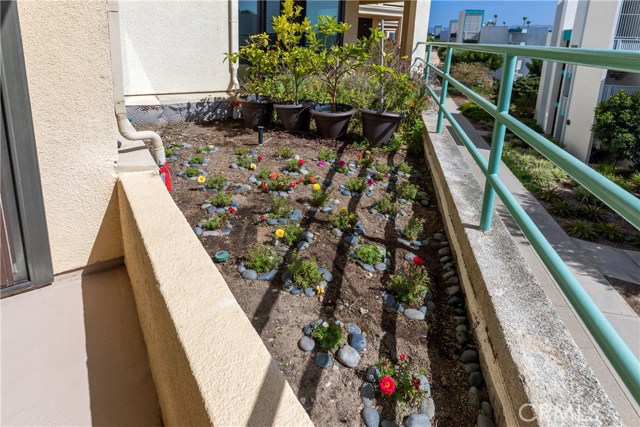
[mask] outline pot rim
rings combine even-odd
[[[393,118],[404,118],[404,114],[403,113],[391,112],[387,112],[379,113],[378,111],[367,109],[361,108],[360,111],[361,113],[379,116]]]
[[[311,110],[311,114],[315,116],[326,117],[340,118],[344,118],[353,116],[356,112],[357,110],[353,108],[351,110],[345,111],[332,112],[318,111],[313,109]]]

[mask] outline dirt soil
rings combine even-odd
[[[610,283],[620,294],[624,298],[627,303],[635,312],[640,317],[640,284],[625,281],[607,276],[605,277]]]
[[[183,148],[179,160],[170,164],[173,183],[172,197],[192,227],[208,216],[200,207],[208,196],[197,188],[197,182],[183,179],[175,174],[185,169],[181,162],[190,159],[198,147],[210,144],[221,150],[214,154],[203,154],[212,161],[203,168],[210,173],[222,171],[229,182],[248,184],[251,171],[229,168],[237,147],[255,148],[263,158],[257,169],[281,170],[283,162],[274,157],[278,147],[290,147],[306,162],[305,166],[313,174],[334,180],[332,198],[340,201],[338,208],[345,207],[358,213],[367,234],[359,243],[382,243],[395,257],[388,272],[367,273],[347,257],[348,245],[344,240],[333,237],[327,227],[328,213],[311,213],[304,208],[304,198],[311,194],[310,186],[299,185],[288,200],[303,211],[301,226],[315,234],[316,238],[310,248],[299,255],[312,258],[332,272],[334,279],[322,297],[294,296],[281,290],[279,273],[271,283],[245,280],[236,270],[248,246],[257,242],[272,242],[275,228],[259,220],[259,212],[268,207],[269,196],[256,188],[245,195],[235,195],[241,206],[232,217],[233,231],[229,236],[199,237],[204,247],[211,255],[220,250],[230,251],[231,258],[218,266],[232,292],[250,320],[313,421],[318,426],[361,425],[359,388],[365,376],[366,368],[383,356],[396,360],[398,354],[405,353],[419,366],[428,370],[436,407],[435,426],[474,426],[478,412],[468,402],[467,376],[461,363],[456,360],[461,350],[455,339],[455,323],[447,299],[442,268],[437,251],[442,247],[436,242],[413,252],[423,258],[430,273],[431,287],[437,307],[425,322],[410,320],[385,307],[380,295],[385,281],[402,262],[406,250],[398,242],[397,227],[403,227],[414,214],[426,219],[427,236],[444,230],[439,212],[435,206],[424,207],[418,203],[404,207],[409,216],[387,221],[374,216],[367,209],[388,190],[376,184],[374,197],[351,198],[341,195],[337,188],[347,177],[326,167],[319,167],[312,160],[322,147],[334,149],[340,159],[347,161],[355,160],[357,150],[348,144],[306,136],[295,136],[281,131],[267,132],[264,145],[257,146],[257,133],[243,128],[236,121],[205,126],[182,123],[152,129],[159,132],[166,146],[176,142],[193,144],[192,148]],[[346,368],[336,361],[331,369],[323,370],[315,364],[315,352],[305,353],[296,347],[304,326],[320,317],[359,324],[369,343],[355,370]],[[436,200],[430,188],[431,181],[425,169],[423,155],[402,151],[395,154],[377,153],[375,158],[389,165],[396,165],[406,160],[424,175],[420,178],[411,177],[412,181],[428,192],[432,203]],[[383,405],[382,419],[394,419],[400,423],[406,411],[388,403]]]

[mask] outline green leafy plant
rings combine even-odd
[[[553,202],[554,201],[562,198],[561,194],[557,187],[549,187],[551,188],[546,188],[541,191],[538,195],[541,200],[549,202]]]
[[[503,155],[503,160],[508,167],[527,189],[535,194],[540,193],[543,189],[553,187],[567,180],[567,174],[559,168],[536,152],[532,149],[519,147],[511,143],[505,143]]]
[[[278,158],[283,159],[290,159],[294,157],[295,153],[296,152],[292,149],[287,147],[279,147],[276,154]]]
[[[313,189],[311,195],[311,204],[316,207],[321,207],[325,205],[330,198],[331,192],[321,188],[318,189]]]
[[[187,167],[185,171],[185,175],[188,177],[195,177],[199,175],[200,173],[199,169],[196,167]]]
[[[384,174],[390,174],[393,169],[392,167],[386,164],[379,162],[375,162],[373,166],[374,170],[379,173]]]
[[[343,327],[337,324],[333,321],[324,322],[313,329],[312,338],[317,342],[320,349],[324,351],[334,351],[341,347],[346,341],[346,332]]]
[[[563,199],[559,199],[552,202],[549,211],[552,214],[564,218],[573,218],[577,216],[578,211],[575,205]]]
[[[585,221],[581,220],[573,220],[568,224],[567,229],[568,233],[573,236],[580,239],[585,240],[595,240],[598,236],[593,226],[589,223]]]
[[[200,225],[204,230],[218,230],[222,228],[227,222],[229,217],[228,213],[224,212],[225,213],[211,215],[213,216],[207,220],[201,222]]]
[[[327,162],[333,161],[336,157],[336,154],[332,151],[334,150],[326,149],[320,149],[317,155],[318,160],[321,160]]]
[[[412,217],[403,231],[404,236],[409,240],[417,240],[422,233],[425,222],[425,220],[421,218],[416,217]]]
[[[384,258],[379,248],[375,245],[361,245],[355,249],[354,254],[355,258],[361,261],[366,264],[374,265],[381,262]]]
[[[249,247],[246,258],[246,267],[260,273],[271,271],[279,266],[282,260],[279,251],[274,247],[259,243],[257,243]]]
[[[398,209],[397,205],[392,195],[386,192],[383,197],[374,204],[374,208],[379,212],[383,214],[387,214],[390,215],[395,213]]]
[[[345,173],[349,171],[347,163],[343,160],[341,160],[333,164],[335,165],[333,166],[336,171],[340,173]]]
[[[601,222],[605,219],[606,215],[604,209],[597,205],[586,204],[580,208],[579,212],[582,217],[595,222]]]
[[[604,239],[614,242],[620,242],[623,240],[624,236],[622,229],[620,225],[615,223],[609,223],[601,222],[596,224],[596,229],[599,235]]]
[[[594,136],[602,142],[602,146],[611,156],[615,163],[627,159],[633,163],[634,168],[640,168],[640,92],[630,95],[622,91],[599,103],[595,110],[595,119],[592,129]]]
[[[595,205],[601,205],[601,201],[598,198],[585,188],[579,185],[574,191],[574,195],[580,202],[584,204]]]
[[[397,188],[396,192],[399,198],[407,200],[414,200],[417,196],[419,190],[419,186],[406,182],[400,184]]]
[[[293,208],[289,206],[287,200],[283,198],[271,195],[270,197],[269,206],[270,204],[269,210],[268,217],[273,219],[286,218],[290,216],[293,211]]]
[[[480,124],[488,125],[492,125],[495,119],[488,113],[478,105],[473,102],[467,102],[462,104],[458,107],[461,113],[466,117]]]
[[[232,196],[233,195],[229,194],[223,192],[219,192],[209,198],[209,202],[214,206],[220,208],[229,206],[231,204]]]
[[[396,167],[396,171],[401,172],[406,175],[410,175],[413,171],[413,168],[406,162],[402,162]]]
[[[288,191],[291,186],[291,178],[281,173],[271,172],[266,181],[262,181],[261,185],[263,190],[268,191]]]
[[[220,191],[225,187],[227,181],[222,172],[218,172],[218,173],[208,176],[204,184],[206,188],[212,189]]]
[[[494,81],[491,75],[491,71],[487,65],[477,62],[472,63],[461,63],[457,64],[451,68],[451,75],[457,80],[467,87],[478,93],[485,95],[494,95]]]
[[[189,162],[191,164],[202,164],[204,161],[204,157],[196,155],[191,158]]]
[[[303,233],[303,229],[296,223],[288,224],[284,227],[285,235],[281,238],[285,242],[290,245],[291,244],[297,243],[300,239]]]
[[[207,145],[205,146],[200,147],[195,151],[198,153],[208,153],[215,150],[215,147]]]
[[[344,232],[352,232],[359,220],[358,216],[356,212],[350,213],[346,208],[342,208],[337,212],[333,213],[329,218],[329,222],[332,228],[337,228]]]
[[[287,270],[291,276],[293,283],[298,286],[305,288],[310,287],[315,287],[321,282],[325,280],[324,275],[319,270],[317,262],[310,260],[297,259],[297,260],[287,266]]]
[[[537,96],[539,89],[540,77],[531,75],[516,78],[513,84],[511,102],[511,109],[516,116],[520,117],[533,118],[535,111]]]
[[[411,304],[419,301],[428,290],[429,281],[429,277],[426,269],[417,263],[411,263],[403,268],[398,272],[392,275],[387,282],[387,286],[392,294],[393,293],[398,301]]]
[[[300,164],[300,160],[290,159],[292,160],[288,160],[285,164],[284,169],[290,172],[299,172],[302,168],[303,164]]]
[[[273,47],[270,37],[266,32],[261,34],[251,35],[244,45],[239,48],[238,52],[226,54],[225,60],[228,59],[233,63],[240,62],[246,65],[246,77],[241,82],[241,93],[254,95],[258,100],[260,96],[270,97],[276,94],[276,90],[278,86],[277,81],[281,74],[280,57],[278,50]]]
[[[268,169],[261,169],[256,175],[256,179],[259,181],[266,181],[271,173],[272,172]]]
[[[244,147],[239,147],[234,150],[234,152],[235,156],[242,157],[240,156],[245,156],[250,154],[250,150],[248,148]]]
[[[406,354],[400,354],[397,364],[383,357],[374,365],[379,373],[379,382],[377,388],[381,397],[392,399],[404,406],[412,405],[426,397],[429,389],[428,387],[425,369],[415,367]]]
[[[243,154],[245,155],[241,155],[237,156],[235,163],[240,167],[247,169],[251,169],[252,165],[256,165],[257,163],[257,157],[253,155],[249,154]]]
[[[344,188],[352,193],[357,193],[361,194],[365,192],[367,188],[367,183],[364,178],[352,177],[344,184]]]
[[[174,155],[175,155],[175,149],[171,148],[169,148],[165,147],[164,149],[165,153],[165,157],[170,157]]]

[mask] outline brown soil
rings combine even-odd
[[[606,276],[605,277],[610,283],[620,294],[625,300],[630,307],[640,316],[640,284],[630,282]]]
[[[209,156],[212,164],[204,167],[208,172],[223,171],[229,182],[249,184],[251,172],[229,169],[236,147],[247,147],[258,150],[264,159],[257,169],[281,170],[283,163],[275,159],[276,148],[288,146],[307,161],[305,166],[313,174],[333,179],[335,189],[331,198],[340,200],[338,207],[346,207],[358,213],[367,233],[365,241],[381,244],[396,255],[389,272],[368,274],[347,257],[348,246],[345,241],[333,237],[327,227],[328,213],[309,213],[302,204],[311,191],[310,186],[299,185],[288,200],[303,211],[302,227],[313,232],[316,237],[310,248],[299,255],[312,258],[332,272],[334,279],[323,297],[294,296],[281,291],[279,274],[271,283],[244,280],[237,271],[237,264],[252,243],[271,241],[275,228],[258,221],[259,211],[268,208],[268,195],[256,189],[246,195],[236,196],[241,206],[232,218],[233,230],[229,236],[199,238],[210,255],[221,249],[232,253],[228,262],[217,265],[231,290],[314,422],[318,426],[359,425],[362,406],[358,392],[367,367],[383,356],[396,360],[398,353],[407,353],[418,366],[427,368],[436,405],[436,426],[475,426],[477,411],[468,402],[467,377],[461,364],[456,359],[461,350],[455,340],[455,323],[444,292],[442,269],[437,251],[441,246],[437,243],[412,252],[421,256],[430,272],[436,309],[426,322],[412,321],[385,308],[381,296],[384,281],[403,260],[406,250],[400,247],[395,229],[404,226],[413,214],[427,219],[426,231],[429,236],[444,230],[437,208],[418,205],[403,207],[410,215],[387,222],[370,214],[368,209],[386,190],[376,185],[374,197],[346,198],[337,191],[337,186],[347,180],[346,176],[318,166],[312,161],[321,147],[331,147],[347,162],[355,159],[356,150],[350,145],[277,131],[268,133],[262,146],[257,146],[257,133],[243,129],[235,121],[207,126],[179,123],[157,129],[166,145],[177,142],[194,144],[192,148],[182,150],[180,160],[170,165],[174,187],[172,196],[192,227],[207,216],[200,206],[206,199],[205,193],[197,190],[197,183],[175,176],[183,167],[181,162],[190,158],[199,146],[213,144],[221,150]],[[323,370],[315,365],[315,353],[305,353],[296,348],[304,326],[319,317],[332,318],[360,325],[369,343],[356,370],[345,368],[336,361],[331,369]],[[422,154],[409,156],[403,151],[395,154],[376,153],[378,160],[393,166],[406,160],[426,177],[415,181],[436,200],[429,187]],[[394,419],[399,422],[405,414],[401,408],[385,403],[381,419]]]

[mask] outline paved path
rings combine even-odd
[[[635,283],[640,283],[640,256],[613,248],[582,241],[568,236],[532,194],[527,190],[522,185],[506,166],[502,164],[499,175],[505,184],[569,267],[587,292],[602,311],[636,356],[640,358],[640,319],[622,297],[609,283],[603,275],[607,275]],[[628,392],[571,306],[558,286],[552,278],[502,203],[498,200],[496,210],[509,229],[538,279],[543,285],[548,296],[557,309],[562,319],[613,402],[622,415],[626,425],[640,425],[640,409]],[[486,160],[489,156],[489,146],[471,124],[458,110],[453,100],[447,99],[447,106],[461,126],[482,154]],[[477,180],[484,186],[484,176],[451,127],[446,126],[461,148],[461,152]]]

